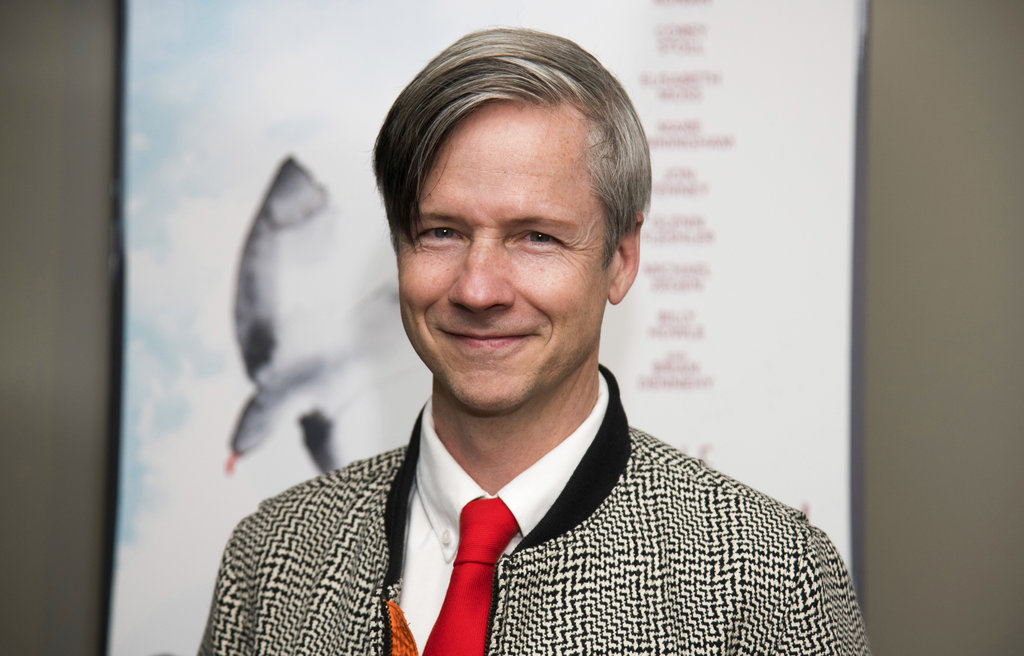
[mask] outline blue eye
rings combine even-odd
[[[543,233],[536,232],[532,232],[529,236],[531,242],[540,243],[546,243],[551,241],[551,237]]]
[[[433,228],[431,231],[433,238],[444,239],[450,238],[454,236],[454,232],[452,229],[444,227],[440,227],[438,228]]]

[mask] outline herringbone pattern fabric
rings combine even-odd
[[[846,570],[828,539],[799,513],[715,471],[642,433],[632,431],[633,451],[628,470],[605,503],[580,529],[498,563],[498,580],[529,583],[500,585],[492,632],[492,654],[534,654],[542,642],[545,654],[868,654],[863,626]]]
[[[277,655],[381,654],[385,635],[384,606],[381,587],[388,556],[384,540],[384,507],[390,484],[405,452],[402,448],[321,476],[263,502],[257,512],[243,520],[233,532],[222,561],[206,631],[199,653],[238,656],[245,654]]]
[[[864,630],[847,572],[829,540],[796,511],[710,469],[642,432],[630,430],[631,454],[618,482],[605,500],[583,523],[549,540],[501,558],[496,565],[497,586],[487,651],[491,655],[651,654],[838,655],[869,653]],[[387,563],[383,517],[387,492],[404,455],[398,450],[326,475],[266,502],[237,528],[225,553],[201,654],[337,655],[386,653],[389,638],[385,598],[396,599],[399,591],[382,589]]]

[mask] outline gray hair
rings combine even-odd
[[[374,169],[396,251],[403,236],[411,240],[419,217],[419,201],[423,184],[442,146],[460,121],[485,104],[498,101],[521,101],[543,106],[555,106],[565,103],[580,111],[590,124],[587,163],[593,187],[605,210],[604,261],[610,262],[622,236],[636,230],[636,215],[647,210],[651,192],[651,170],[648,143],[637,113],[620,83],[593,56],[568,39],[533,30],[501,28],[475,32],[462,37],[434,58],[403,90],[393,104],[378,135],[374,151]]]

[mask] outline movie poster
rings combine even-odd
[[[233,526],[264,498],[322,472],[406,443],[431,381],[406,340],[399,321],[394,259],[370,167],[374,137],[394,97],[426,62],[461,34],[488,26],[524,25],[568,36],[593,53],[622,81],[644,119],[654,164],[653,201],[642,234],[641,272],[626,301],[606,312],[601,360],[617,375],[630,423],[805,512],[830,535],[851,565],[850,406],[856,92],[864,29],[863,2],[720,0],[467,1],[126,2],[124,223],[126,276],[119,494],[109,651],[116,656],[195,653],[201,635],[221,552]]]

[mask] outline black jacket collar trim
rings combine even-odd
[[[572,529],[589,517],[608,496],[624,470],[630,454],[630,444],[627,419],[621,403],[618,385],[610,372],[601,365],[600,370],[607,382],[609,391],[608,407],[595,439],[586,452],[561,493],[547,513],[515,550],[518,551],[538,545]],[[385,589],[399,581],[402,571],[409,502],[418,459],[421,421],[421,416],[415,424],[405,458],[391,487],[385,511],[385,528],[390,557],[385,582]]]

